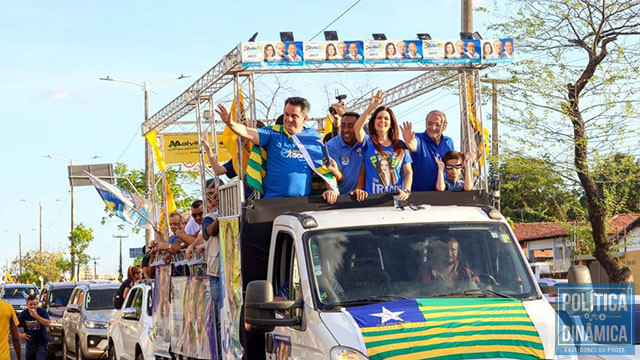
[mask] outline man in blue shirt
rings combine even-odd
[[[434,157],[443,158],[446,153],[454,149],[453,139],[443,135],[447,125],[446,115],[443,112],[435,110],[428,113],[426,120],[426,132],[417,134],[412,131],[412,124],[405,121],[401,129],[405,143],[410,151],[413,162],[413,180],[412,191],[434,191],[438,173],[438,167]]]
[[[311,186],[313,171],[305,159],[303,153],[298,147],[291,136],[296,135],[303,144],[313,144],[305,146],[308,152],[321,152],[321,145],[320,138],[315,129],[305,129],[303,126],[308,117],[310,105],[306,99],[298,97],[292,97],[285,100],[283,126],[287,134],[276,131],[270,128],[255,129],[231,120],[231,116],[223,105],[219,104],[216,112],[220,115],[223,122],[237,135],[250,141],[254,144],[262,147],[267,151],[266,174],[263,180],[264,198],[308,196],[311,191]],[[329,204],[333,204],[337,199],[338,193],[332,190],[327,190],[321,195]],[[312,146],[317,148],[311,149]]]
[[[52,325],[45,309],[38,307],[38,299],[37,295],[30,295],[27,299],[27,309],[20,313],[18,317],[19,326],[25,331],[19,335],[22,339],[27,340],[26,347],[26,360],[47,360],[47,354],[48,334],[46,328]]]
[[[339,183],[340,194],[349,194],[355,189],[362,165],[363,159],[361,144],[356,141],[353,127],[360,115],[354,112],[344,112],[344,107],[340,104],[333,104],[337,112],[337,117],[341,116],[340,129],[340,136],[335,137],[327,142],[327,146],[330,157],[336,161],[339,170],[342,174],[337,174],[337,179]]]

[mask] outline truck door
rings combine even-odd
[[[134,287],[128,295],[123,309],[128,308],[136,308],[136,319],[122,319],[120,323],[122,324],[122,345],[125,353],[129,355],[132,359],[135,354],[135,347],[137,340],[137,333],[136,331],[141,309],[142,293],[140,288]]]
[[[303,298],[298,257],[293,237],[288,231],[279,231],[276,240],[273,266],[272,283],[275,297],[290,300],[295,300]],[[322,359],[321,354],[313,347],[314,342],[305,331],[301,331],[300,326],[294,327],[278,327],[266,337],[267,359],[272,360],[297,359]],[[303,317],[304,309],[294,309],[280,313],[276,313],[276,317],[290,317],[294,316]]]

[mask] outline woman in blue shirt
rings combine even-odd
[[[398,123],[393,112],[390,108],[382,106],[383,102],[384,92],[379,90],[372,98],[368,108],[359,118],[354,125],[354,131],[358,142],[362,144],[365,179],[364,190],[368,193],[376,194],[385,193],[397,194],[400,200],[406,200],[409,196],[413,178],[411,163],[411,157],[404,144],[399,138],[399,130]],[[364,124],[368,117],[369,137],[364,130]]]

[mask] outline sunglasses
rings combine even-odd
[[[445,168],[447,170],[457,169],[461,169],[462,167],[462,165],[461,164],[457,164],[455,165],[446,165]]]
[[[194,213],[190,214],[193,215],[191,216],[195,218],[198,217],[202,217],[203,213],[204,212],[200,212],[198,213]]]

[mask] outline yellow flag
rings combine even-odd
[[[157,137],[155,130],[151,130],[153,131],[148,132],[145,136],[147,140],[152,147],[153,148],[156,159],[157,166],[160,171],[165,170],[167,166],[164,160],[160,149],[158,144]]]
[[[324,133],[323,131],[322,139],[324,139],[326,135],[332,133],[333,129],[333,120],[331,116],[329,115],[328,114],[325,120]]]
[[[220,138],[221,143],[224,145],[231,155],[233,167],[236,173],[239,173],[239,162],[237,144],[237,137],[228,126],[226,126]],[[239,92],[238,98],[233,100],[230,110],[232,121],[236,121],[236,107],[238,103],[240,107],[241,119],[239,122],[246,124],[245,107],[242,92]],[[242,168],[245,169],[250,153],[249,143],[246,141],[246,146],[243,150],[243,161]]]
[[[5,271],[5,276],[7,281],[11,283],[15,282],[14,281],[12,277],[11,276],[8,271]]]
[[[176,211],[177,207],[176,206],[175,201],[173,196],[168,182],[166,182],[166,199],[165,199],[168,212],[168,214],[171,214]]]

